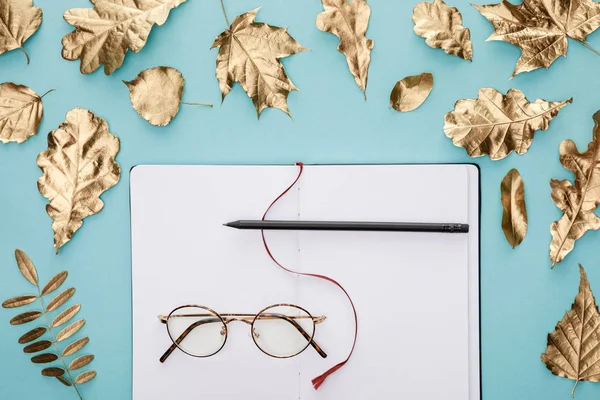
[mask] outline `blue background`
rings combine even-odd
[[[138,54],[129,53],[122,68],[106,77],[101,69],[85,77],[79,71],[79,63],[61,59],[61,38],[73,29],[61,19],[65,9],[92,6],[87,0],[35,0],[45,13],[41,29],[24,45],[33,60],[28,67],[20,50],[0,55],[0,80],[25,84],[41,94],[54,87],[58,90],[44,98],[44,118],[39,134],[22,144],[0,145],[0,297],[6,298],[26,293],[31,288],[18,272],[13,254],[15,248],[25,249],[37,266],[42,282],[64,268],[70,273],[66,284],[78,288],[73,300],[82,304],[81,314],[88,321],[81,332],[92,339],[85,351],[97,355],[92,365],[99,377],[81,388],[86,399],[127,399],[131,397],[131,292],[128,188],[130,167],[146,163],[234,163],[352,163],[477,162],[482,168],[482,249],[481,282],[483,399],[567,399],[574,382],[551,375],[539,358],[546,346],[546,336],[570,307],[579,285],[578,263],[585,265],[593,289],[600,289],[599,232],[587,232],[564,262],[551,271],[548,255],[549,225],[562,215],[550,199],[549,178],[573,178],[558,162],[558,145],[570,137],[584,150],[592,136],[592,114],[600,108],[597,92],[599,57],[570,39],[568,58],[561,58],[549,68],[509,79],[520,52],[516,47],[500,42],[485,43],[493,28],[466,0],[451,0],[463,13],[464,25],[471,29],[474,51],[473,64],[431,48],[412,32],[411,11],[417,0],[399,1],[370,0],[372,13],[368,36],[374,40],[366,102],[349,72],[343,55],[335,50],[339,39],[315,28],[315,17],[322,9],[319,1],[225,0],[229,18],[263,5],[256,20],[288,28],[292,37],[311,50],[282,60],[288,73],[300,91],[288,96],[293,120],[279,110],[266,110],[258,121],[253,104],[237,84],[222,105],[215,73],[216,50],[209,50],[214,38],[226,28],[218,0],[189,1],[173,11],[165,26],[154,28],[144,49]],[[34,159],[46,146],[46,134],[64,121],[65,114],[74,107],[88,108],[108,121],[111,131],[120,137],[122,148],[117,158],[122,170],[121,182],[102,196],[106,209],[89,218],[58,255],[54,255],[51,222],[45,211],[46,199],[40,195],[35,184],[41,173]],[[574,103],[563,108],[548,130],[538,132],[528,153],[493,162],[486,158],[472,159],[443,134],[444,116],[459,98],[476,98],[479,87],[493,87],[503,92],[513,87],[523,90],[531,101],[539,97],[553,101],[574,97]],[[142,69],[165,64],[179,69],[186,79],[184,101],[216,103],[214,109],[186,106],[167,128],[153,128],[132,109],[126,86],[120,81],[133,79]],[[0,314],[0,397],[10,399],[76,399],[73,390],[40,375],[40,366],[31,363],[16,340],[28,328],[9,326],[8,321],[17,311],[1,309]],[[525,182],[530,227],[524,242],[513,251],[501,232],[500,181],[512,167],[518,168]],[[389,109],[389,93],[398,79],[426,71],[434,73],[436,86],[427,102],[414,112],[402,114]],[[600,384],[581,383],[575,396],[580,400],[599,398]],[[600,48],[600,33],[589,36],[593,46]],[[411,188],[397,182],[390,183],[410,195]],[[432,385],[445,366],[431,373]]]

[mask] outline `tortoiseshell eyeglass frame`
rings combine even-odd
[[[227,324],[233,321],[241,321],[251,326],[251,336],[256,346],[265,354],[272,357],[281,359],[295,357],[311,346],[316,350],[321,357],[325,358],[328,356],[314,340],[315,328],[311,335],[294,320],[299,319],[311,319],[315,326],[325,321],[326,317],[322,316],[313,317],[308,311],[299,306],[291,304],[276,304],[266,307],[256,314],[220,314],[206,306],[192,304],[180,306],[171,311],[168,316],[160,315],[158,317],[161,322],[166,325],[168,335],[173,343],[159,359],[162,364],[176,348],[193,357],[204,358],[212,356],[218,353],[224,346],[227,340],[228,331]],[[255,339],[257,339],[254,333],[254,323],[260,319],[282,319],[293,325],[296,330],[307,340],[306,346],[295,354],[283,356],[277,356],[269,353],[262,349]],[[189,353],[179,345],[192,330],[201,325],[209,322],[221,322],[223,325],[223,332],[225,339],[220,348],[211,354],[205,355],[197,355]],[[168,319],[179,317],[214,317],[216,318],[205,319],[194,322],[178,337],[174,338],[169,329]],[[296,316],[288,316],[283,314],[269,313],[264,312],[274,307],[289,307],[296,308],[306,313],[306,315]],[[209,312],[209,314],[175,314],[179,309],[193,307],[203,309]]]

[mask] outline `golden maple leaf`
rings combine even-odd
[[[120,176],[120,168],[115,158],[120,148],[119,138],[109,132],[106,121],[87,110],[76,108],[67,113],[65,122],[60,125],[58,129],[48,134],[48,148],[40,153],[37,158],[37,164],[43,173],[38,182],[38,188],[41,194],[50,201],[45,210],[53,220],[52,227],[54,231],[54,245],[56,252],[71,239],[72,235],[81,227],[84,218],[99,212],[104,205],[100,198],[101,194],[118,183]]]
[[[570,140],[566,140],[561,143],[559,148],[561,164],[575,175],[574,185],[567,180],[550,180],[552,191],[552,199],[559,209],[563,210],[563,215],[559,220],[552,223],[550,230],[552,237],[550,248],[550,258],[553,266],[561,262],[564,258],[574,247],[575,241],[580,238],[589,230],[600,230],[600,218],[594,212],[600,202],[600,110],[593,115],[594,123],[593,140],[589,143],[586,152],[579,153],[574,142]]]
[[[46,95],[40,96],[28,87],[8,82],[0,84],[0,141],[4,143],[12,142],[21,143],[37,133],[43,116],[42,98]]]
[[[477,10],[493,24],[495,31],[487,40],[496,40],[508,42],[522,49],[522,54],[517,63],[512,78],[520,73],[534,70],[543,67],[547,68],[560,56],[566,56],[568,44],[567,36],[591,48],[586,41],[586,37],[597,29],[600,25],[600,4],[591,0],[524,0],[522,4],[514,5],[508,1],[504,0],[500,3],[482,6],[474,5]]]
[[[279,109],[291,116],[287,103],[287,97],[290,91],[298,90],[287,75],[279,59],[307,50],[287,33],[287,29],[269,25],[265,23],[256,23],[255,19],[259,8],[240,15],[235,18],[228,29],[221,33],[215,40],[211,48],[219,48],[216,63],[216,73],[223,99],[227,96],[235,82],[239,83],[253,102],[259,118],[264,109],[270,107]]]
[[[583,267],[579,264],[580,272],[580,280],[579,291],[575,298],[572,308],[556,326],[555,330],[547,336],[547,349],[540,357],[550,371],[555,375],[574,380],[575,384],[571,394],[573,398],[578,382],[583,381],[600,382],[600,314]]]
[[[154,25],[164,25],[171,10],[187,0],[93,0],[94,8],[76,9],[67,10],[63,16],[66,22],[74,26],[76,30],[66,35],[62,40],[63,49],[62,54],[63,58],[70,61],[81,59],[80,68],[81,73],[86,74],[93,72],[103,64],[105,74],[109,75],[121,66],[128,50],[138,52],[143,48]]]
[[[0,54],[16,49],[21,49],[25,55],[29,65],[29,57],[22,46],[26,40],[34,34],[39,28],[42,22],[42,12],[41,8],[34,6],[32,0],[2,0],[0,3]]]
[[[374,40],[366,38],[366,33],[368,28],[370,16],[370,8],[365,0],[322,0],[324,11],[318,14],[316,21],[317,28],[324,32],[328,32],[337,36],[340,40],[337,50],[345,55],[349,69],[355,79],[356,83],[363,92],[366,100],[366,92],[368,77],[368,71],[371,59],[371,51],[374,46]]]
[[[556,102],[549,102],[539,99],[532,103],[528,101],[523,93],[516,89],[510,89],[505,95],[492,88],[483,88],[479,90],[478,99],[469,99],[459,100],[455,105],[455,110],[446,114],[445,118],[444,133],[453,140],[454,145],[465,148],[468,154],[473,157],[478,157],[488,154],[493,161],[504,158],[514,150],[518,154],[524,154],[529,149],[536,130],[546,130],[549,126],[550,122],[566,104],[572,102],[572,99]]]
[[[503,206],[502,225],[502,229],[509,244],[514,248],[522,242],[526,234],[528,225],[528,219],[525,200],[525,190],[524,183],[521,176],[517,170],[513,168],[507,174],[501,183],[501,202]]]

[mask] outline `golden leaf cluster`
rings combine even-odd
[[[408,112],[416,109],[427,99],[433,87],[434,79],[431,73],[426,72],[419,75],[411,76],[405,78],[397,82],[392,91],[390,97],[390,106],[400,112]]]
[[[502,229],[508,242],[513,248],[519,245],[523,240],[526,234],[528,225],[528,218],[526,208],[524,183],[521,176],[517,170],[513,168],[507,174],[501,183],[500,189],[501,193],[501,202],[503,207],[502,224]]]
[[[73,387],[79,395],[77,385],[87,382],[96,376],[96,372],[92,370],[81,372],[77,371],[86,366],[94,359],[94,355],[88,354],[75,357],[68,363],[67,358],[72,356],[84,348],[89,341],[88,337],[79,338],[67,345],[61,350],[62,342],[70,338],[80,330],[86,322],[83,318],[73,322],[82,306],[78,304],[72,305],[52,318],[50,314],[66,303],[75,292],[75,288],[69,288],[57,294],[53,294],[58,290],[68,277],[68,273],[63,271],[54,276],[41,289],[37,271],[33,263],[23,250],[16,249],[15,254],[17,265],[22,275],[37,289],[37,293],[24,295],[11,298],[2,303],[2,307],[10,309],[19,307],[38,302],[39,310],[22,312],[10,320],[10,325],[23,325],[44,318],[41,325],[26,332],[18,339],[18,343],[26,345],[23,349],[24,353],[29,354],[40,353],[32,356],[31,361],[37,364],[48,364],[58,360],[60,364],[42,369],[42,375],[55,378],[66,386]],[[52,299],[47,302],[47,296],[52,295]],[[38,340],[46,335],[47,339]]]
[[[34,6],[32,0],[2,0],[0,3],[0,54],[13,50],[18,49],[22,50],[26,57],[28,65],[29,63],[29,56],[22,47],[26,40],[30,38],[39,28],[42,22],[42,12],[41,8]]]

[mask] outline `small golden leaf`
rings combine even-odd
[[[63,329],[58,333],[56,337],[56,341],[59,342],[67,339],[70,337],[82,328],[85,323],[85,320],[81,319],[72,323]]]
[[[37,285],[38,281],[37,271],[34,265],[30,259],[25,252],[19,249],[15,249],[15,257],[20,271],[25,278],[32,284]]]
[[[528,220],[524,195],[524,183],[518,171],[514,168],[510,170],[502,181],[500,186],[501,194],[501,202],[503,206],[502,224],[502,228],[506,238],[509,243],[513,248],[519,245],[523,240],[526,234],[528,225]]]
[[[76,370],[81,368],[85,366],[91,362],[94,358],[94,355],[86,355],[73,359],[69,365],[68,369],[71,370]]]
[[[59,294],[55,297],[47,304],[46,311],[50,312],[56,309],[62,305],[71,298],[74,294],[76,290],[75,288],[69,288]]]
[[[42,98],[35,92],[26,86],[6,82],[0,84],[0,141],[4,143],[12,142],[21,143],[38,133],[43,114]]]
[[[134,108],[139,115],[153,125],[158,126],[167,126],[179,111],[181,101],[183,93],[185,81],[181,73],[176,69],[169,67],[162,66],[148,69],[141,72],[134,80],[129,82],[124,81],[130,92],[130,99]]]
[[[42,374],[43,376],[54,377],[61,376],[65,374],[65,370],[61,368],[54,367],[50,367],[42,370]]]
[[[84,337],[75,341],[69,345],[64,348],[63,352],[63,356],[69,356],[74,354],[78,351],[82,349],[89,341],[89,337]]]
[[[530,103],[522,92],[516,89],[510,89],[505,96],[493,88],[481,88],[478,94],[478,99],[471,99],[459,100],[455,105],[454,111],[446,113],[444,131],[447,137],[451,138],[455,146],[464,147],[471,157],[479,157],[488,154],[492,160],[498,160],[504,158],[514,150],[518,154],[524,154],[529,148],[536,130],[546,130],[549,126],[550,122],[566,104],[572,102],[572,98],[564,101],[553,102],[537,99],[534,103]]]
[[[2,307],[5,308],[15,308],[23,306],[31,303],[37,300],[37,296],[33,295],[26,295],[22,296],[18,296],[7,300],[2,303]]]
[[[43,353],[45,354],[37,355],[31,358],[32,363],[47,363],[55,361],[59,358],[56,354],[50,353]]]
[[[287,29],[269,25],[265,23],[256,23],[255,19],[258,9],[236,16],[230,27],[219,35],[215,40],[211,48],[219,48],[216,64],[216,73],[223,99],[230,91],[234,83],[238,82],[253,102],[259,118],[264,109],[271,107],[280,109],[291,116],[287,102],[289,92],[297,89],[287,75],[280,59],[307,50],[287,33]]]
[[[154,0],[114,1],[93,1],[95,8],[68,9],[63,16],[64,20],[77,29],[66,35],[62,40],[62,54],[63,58],[70,61],[81,59],[80,68],[81,73],[86,74],[93,72],[103,64],[105,74],[109,75],[122,65],[128,50],[137,53],[145,46],[149,35],[154,25],[160,26],[165,23],[171,10],[182,4],[186,0]]]
[[[46,295],[52,292],[62,285],[62,284],[66,279],[68,275],[68,271],[63,271],[61,272],[60,272],[52,278],[51,279],[42,290],[42,295]]]
[[[47,340],[43,340],[41,341],[35,342],[25,347],[24,347],[23,351],[26,353],[33,353],[48,349],[52,344],[52,342]]]
[[[390,97],[390,105],[396,110],[402,112],[407,112],[412,111],[419,107],[428,97],[433,87],[434,79],[431,73],[426,72],[419,75],[413,76],[409,76],[397,82],[392,91]]]
[[[576,381],[571,394],[573,398],[578,381],[585,381],[600,382],[600,340],[600,314],[583,267],[579,265],[581,274],[579,289],[571,309],[557,325],[554,331],[547,336],[547,349],[541,356],[542,360],[553,374]]]
[[[368,28],[370,16],[370,7],[365,0],[322,0],[324,11],[318,14],[316,21],[316,25],[319,30],[330,33],[341,39],[337,50],[345,55],[349,69],[355,79],[356,83],[366,96],[366,92],[368,77],[368,71],[371,59],[371,51],[374,46],[374,40],[366,38],[366,33]]]
[[[455,55],[466,60],[472,61],[472,46],[469,29],[462,26],[462,16],[457,8],[448,6],[441,0],[434,0],[432,3],[424,2],[419,3],[414,7],[412,19],[415,25],[413,29],[416,34],[426,39],[426,44],[433,48],[442,49],[448,54]]]
[[[67,309],[56,316],[52,322],[52,327],[57,327],[67,322],[71,319],[79,312],[81,308],[81,304],[75,304]]]
[[[75,383],[78,384],[83,384],[95,378],[96,374],[96,372],[92,370],[93,371],[87,371],[80,374],[75,378]]]
[[[588,230],[600,230],[600,218],[594,214],[600,200],[600,110],[593,115],[594,124],[593,138],[585,152],[579,153],[576,144],[570,140],[566,140],[561,143],[559,149],[561,164],[575,175],[574,185],[567,180],[551,180],[550,185],[552,189],[551,197],[557,207],[563,211],[562,217],[551,224],[550,231],[552,238],[550,246],[550,258],[553,266],[561,262],[564,258],[574,247],[575,241],[582,237]]]
[[[66,121],[48,135],[48,149],[38,154],[37,163],[43,174],[38,181],[38,188],[41,194],[49,200],[46,210],[49,216],[53,219],[54,245],[56,252],[64,245],[81,226],[84,218],[97,213],[103,208],[104,204],[100,198],[101,194],[118,183],[120,176],[120,166],[114,160],[119,151],[120,146],[119,139],[109,132],[106,121],[87,110],[76,108],[67,113]]]
[[[66,386],[72,386],[71,382],[67,379],[62,376],[57,376],[56,379],[57,379]]]
[[[11,325],[18,325],[26,323],[33,321],[41,316],[43,314],[39,311],[30,311],[18,315],[11,319],[10,322]]]
[[[34,6],[32,0],[2,0],[0,3],[0,26],[4,26],[0,31],[0,54],[16,49],[21,49],[26,56],[29,65],[29,57],[22,47],[25,41],[37,31],[42,22],[42,12],[41,8]]]
[[[28,332],[23,335],[18,339],[18,343],[23,344],[25,344],[37,339],[44,335],[48,328],[44,327],[38,327]]]

